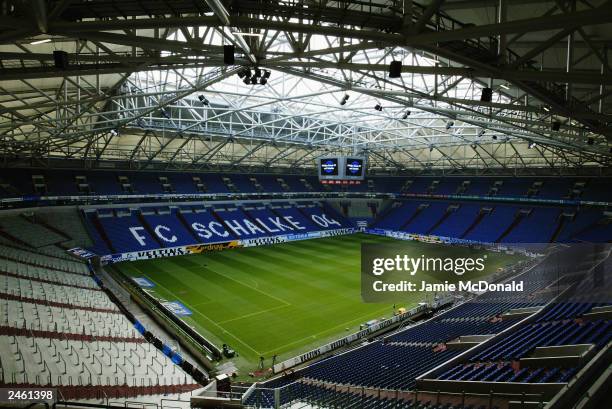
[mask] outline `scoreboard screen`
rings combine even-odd
[[[322,177],[328,176],[329,177],[335,177],[339,176],[339,158],[322,158],[320,160],[319,171],[319,175]]]
[[[359,184],[364,179],[365,173],[365,167],[366,161],[364,157],[351,157],[339,156],[337,157],[322,157],[317,160],[319,178],[322,183],[333,184]]]
[[[359,179],[363,178],[363,173],[364,171],[363,166],[364,162],[362,158],[351,158],[347,157],[345,163],[345,178],[355,178]]]

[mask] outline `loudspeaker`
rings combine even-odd
[[[389,78],[399,78],[401,77],[402,63],[401,61],[392,61],[389,66]]]
[[[224,64],[229,65],[234,65],[235,63],[235,59],[234,55],[235,49],[234,45],[225,45],[223,46],[224,56]]]
[[[69,65],[68,60],[68,56],[67,52],[63,51],[61,51],[55,50],[57,51],[53,51],[54,63],[56,68],[63,70],[67,70]]]
[[[493,89],[486,87],[482,89],[481,97],[481,101],[484,102],[491,102],[492,100]]]
[[[560,129],[561,123],[558,121],[554,121],[551,126],[553,131],[559,131]]]

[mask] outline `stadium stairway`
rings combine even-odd
[[[503,239],[511,233],[524,219],[528,214],[524,210],[520,209],[515,215],[514,218],[510,224],[501,234],[498,238],[494,240],[495,243],[499,243],[503,241]]]
[[[96,244],[95,246],[98,251],[101,249],[104,250],[104,247],[100,246],[102,245],[106,247],[114,253],[117,252],[111,240],[108,236],[98,216],[97,212],[88,213],[89,216],[86,216],[87,220],[91,221],[95,230],[95,234],[93,234],[93,238]],[[102,241],[97,240],[95,239],[99,237]]]
[[[563,213],[558,216],[558,217],[555,228],[548,242],[551,243],[555,242],[558,237],[560,236],[562,231],[566,225],[567,218],[565,217]]]
[[[136,214],[137,219],[144,228],[148,234],[153,240],[157,248],[167,247],[166,243],[165,243],[161,240],[160,239],[146,219],[142,212],[143,211],[137,211]]]
[[[452,214],[457,212],[459,205],[454,204],[456,205],[451,204],[446,210],[442,216],[426,231],[426,234],[430,234],[435,230],[449,218]]]
[[[399,230],[405,231],[410,224],[419,217],[419,215],[429,206],[421,204],[416,207],[416,208],[405,221],[400,225]]]

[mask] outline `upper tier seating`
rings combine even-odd
[[[117,195],[179,193],[183,194],[212,193],[233,193],[333,191],[368,192],[367,182],[356,185],[321,185],[316,176],[277,175],[261,174],[252,175],[238,174],[151,172],[93,170],[11,169],[0,177],[0,197],[10,197],[41,194],[56,195],[75,195],[80,194]],[[612,193],[609,188],[610,178],[590,178],[506,177],[406,177],[370,176],[375,192],[447,195],[451,194],[472,195],[487,195],[501,197],[528,197],[546,199],[576,199],[612,202]],[[35,184],[32,175],[37,176]]]

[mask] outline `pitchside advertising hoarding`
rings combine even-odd
[[[336,229],[295,234],[280,235],[228,241],[204,244],[198,244],[132,252],[108,255],[101,257],[101,263],[105,265],[128,261],[132,261],[186,255],[199,254],[208,252],[225,250],[243,247],[249,247],[265,245],[278,244],[286,242],[351,234],[355,233],[358,229],[350,228]]]

